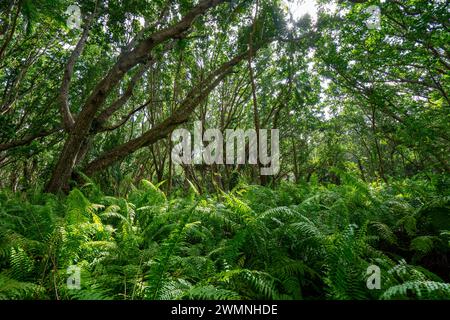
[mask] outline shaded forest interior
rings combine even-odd
[[[449,2],[444,0],[333,1],[329,0],[8,0],[0,2],[0,299],[450,299],[450,105]],[[278,136],[268,135],[269,152],[278,141],[279,168],[269,175],[262,174],[269,165],[260,159],[264,136],[255,135],[256,159],[248,161],[253,148],[249,139],[242,139],[246,163],[177,163],[174,159],[172,133],[182,127],[194,134],[196,124],[224,133],[230,130],[278,130]],[[381,283],[368,281],[370,267],[380,271]],[[202,151],[209,145],[204,138],[199,147]],[[221,149],[224,157],[231,152],[224,145]]]

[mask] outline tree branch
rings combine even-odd
[[[61,128],[57,128],[55,129],[43,130],[39,132],[32,134],[27,135],[24,137],[18,140],[13,141],[6,143],[0,144],[0,151],[4,151],[10,149],[20,146],[26,145],[38,138],[44,137],[61,130]]]
[[[84,49],[89,33],[92,23],[93,19],[96,14],[97,4],[96,7],[91,15],[87,20],[81,36],[75,48],[72,52],[66,64],[58,98],[60,108],[60,112],[62,117],[63,126],[68,132],[74,124],[74,119],[69,107],[68,96],[70,87],[70,83],[73,75],[74,69],[75,64],[79,57],[82,53]]]
[[[115,162],[143,147],[150,145],[170,134],[178,125],[187,121],[196,108],[206,97],[232,70],[235,66],[249,55],[249,50],[223,64],[213,72],[204,80],[199,83],[195,88],[190,91],[179,107],[170,117],[138,137],[116,147],[109,151],[104,153],[85,167],[83,172],[88,175],[103,169]],[[254,53],[259,48],[253,48]]]

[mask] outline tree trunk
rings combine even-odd
[[[199,83],[197,87],[191,90],[180,106],[172,115],[137,138],[133,139],[128,142],[118,146],[100,156],[85,167],[83,171],[86,175],[91,175],[96,172],[104,169],[128,155],[143,147],[151,145],[157,141],[166,137],[179,125],[186,122],[197,107],[206,97],[232,70],[238,63],[248,56],[249,50],[239,55],[222,65],[208,76],[203,82]]]
[[[260,153],[259,155],[260,147],[260,139],[259,135],[260,129],[260,119],[258,109],[257,97],[256,92],[256,86],[252,64],[254,52],[253,46],[253,39],[256,29],[256,18],[258,14],[259,4],[257,0],[256,5],[255,14],[253,20],[252,30],[249,37],[249,45],[248,66],[250,78],[252,93],[253,110],[255,131],[256,131],[257,148],[257,165],[259,172],[260,170],[259,176],[261,185],[266,185],[267,181],[266,176],[261,174],[261,170],[262,166],[260,162]]]
[[[132,50],[122,53],[115,64],[108,73],[95,87],[69,131],[69,136],[65,144],[54,169],[51,178],[45,188],[46,192],[56,193],[62,190],[67,190],[69,181],[75,166],[77,158],[84,140],[88,137],[96,114],[100,109],[110,93],[119,83],[127,72],[140,63],[146,63],[152,50],[160,44],[170,39],[180,37],[189,29],[196,18],[208,11],[208,9],[215,7],[224,2],[226,0],[202,0],[178,22],[173,25],[161,30],[157,31],[139,43]],[[115,154],[120,155],[128,154],[129,150],[135,150],[145,144],[145,141],[135,139],[131,144],[127,146],[120,152]],[[99,163],[106,162],[103,158]],[[157,135],[159,139],[162,135]]]

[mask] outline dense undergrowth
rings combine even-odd
[[[276,189],[241,184],[231,192],[200,196],[193,187],[185,197],[167,197],[158,187],[145,180],[125,197],[105,196],[93,183],[72,191],[65,199],[41,193],[13,194],[4,190],[0,195],[0,299],[444,299],[450,297],[449,249],[450,245],[450,203],[448,180],[437,177],[430,179],[417,178],[382,184],[369,185],[342,173],[341,185],[299,184],[283,184]],[[81,267],[81,290],[69,290],[66,285],[67,269],[71,264]],[[381,289],[368,290],[366,270],[371,264],[381,268]]]

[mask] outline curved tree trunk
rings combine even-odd
[[[189,30],[192,24],[197,17],[205,13],[210,9],[226,1],[224,0],[202,0],[178,22],[173,25],[161,30],[157,31],[139,43],[131,50],[120,55],[116,63],[94,89],[71,127],[68,131],[69,135],[67,139],[51,177],[45,189],[47,192],[56,193],[60,191],[68,189],[68,184],[76,163],[81,148],[83,143],[90,133],[96,115],[106,100],[109,94],[119,83],[128,72],[137,65],[142,63],[145,64],[148,62],[152,49],[170,39],[178,38],[184,36],[185,32]],[[63,78],[67,80],[67,75]],[[63,108],[66,112],[68,108]],[[73,59],[68,60],[71,63]]]

